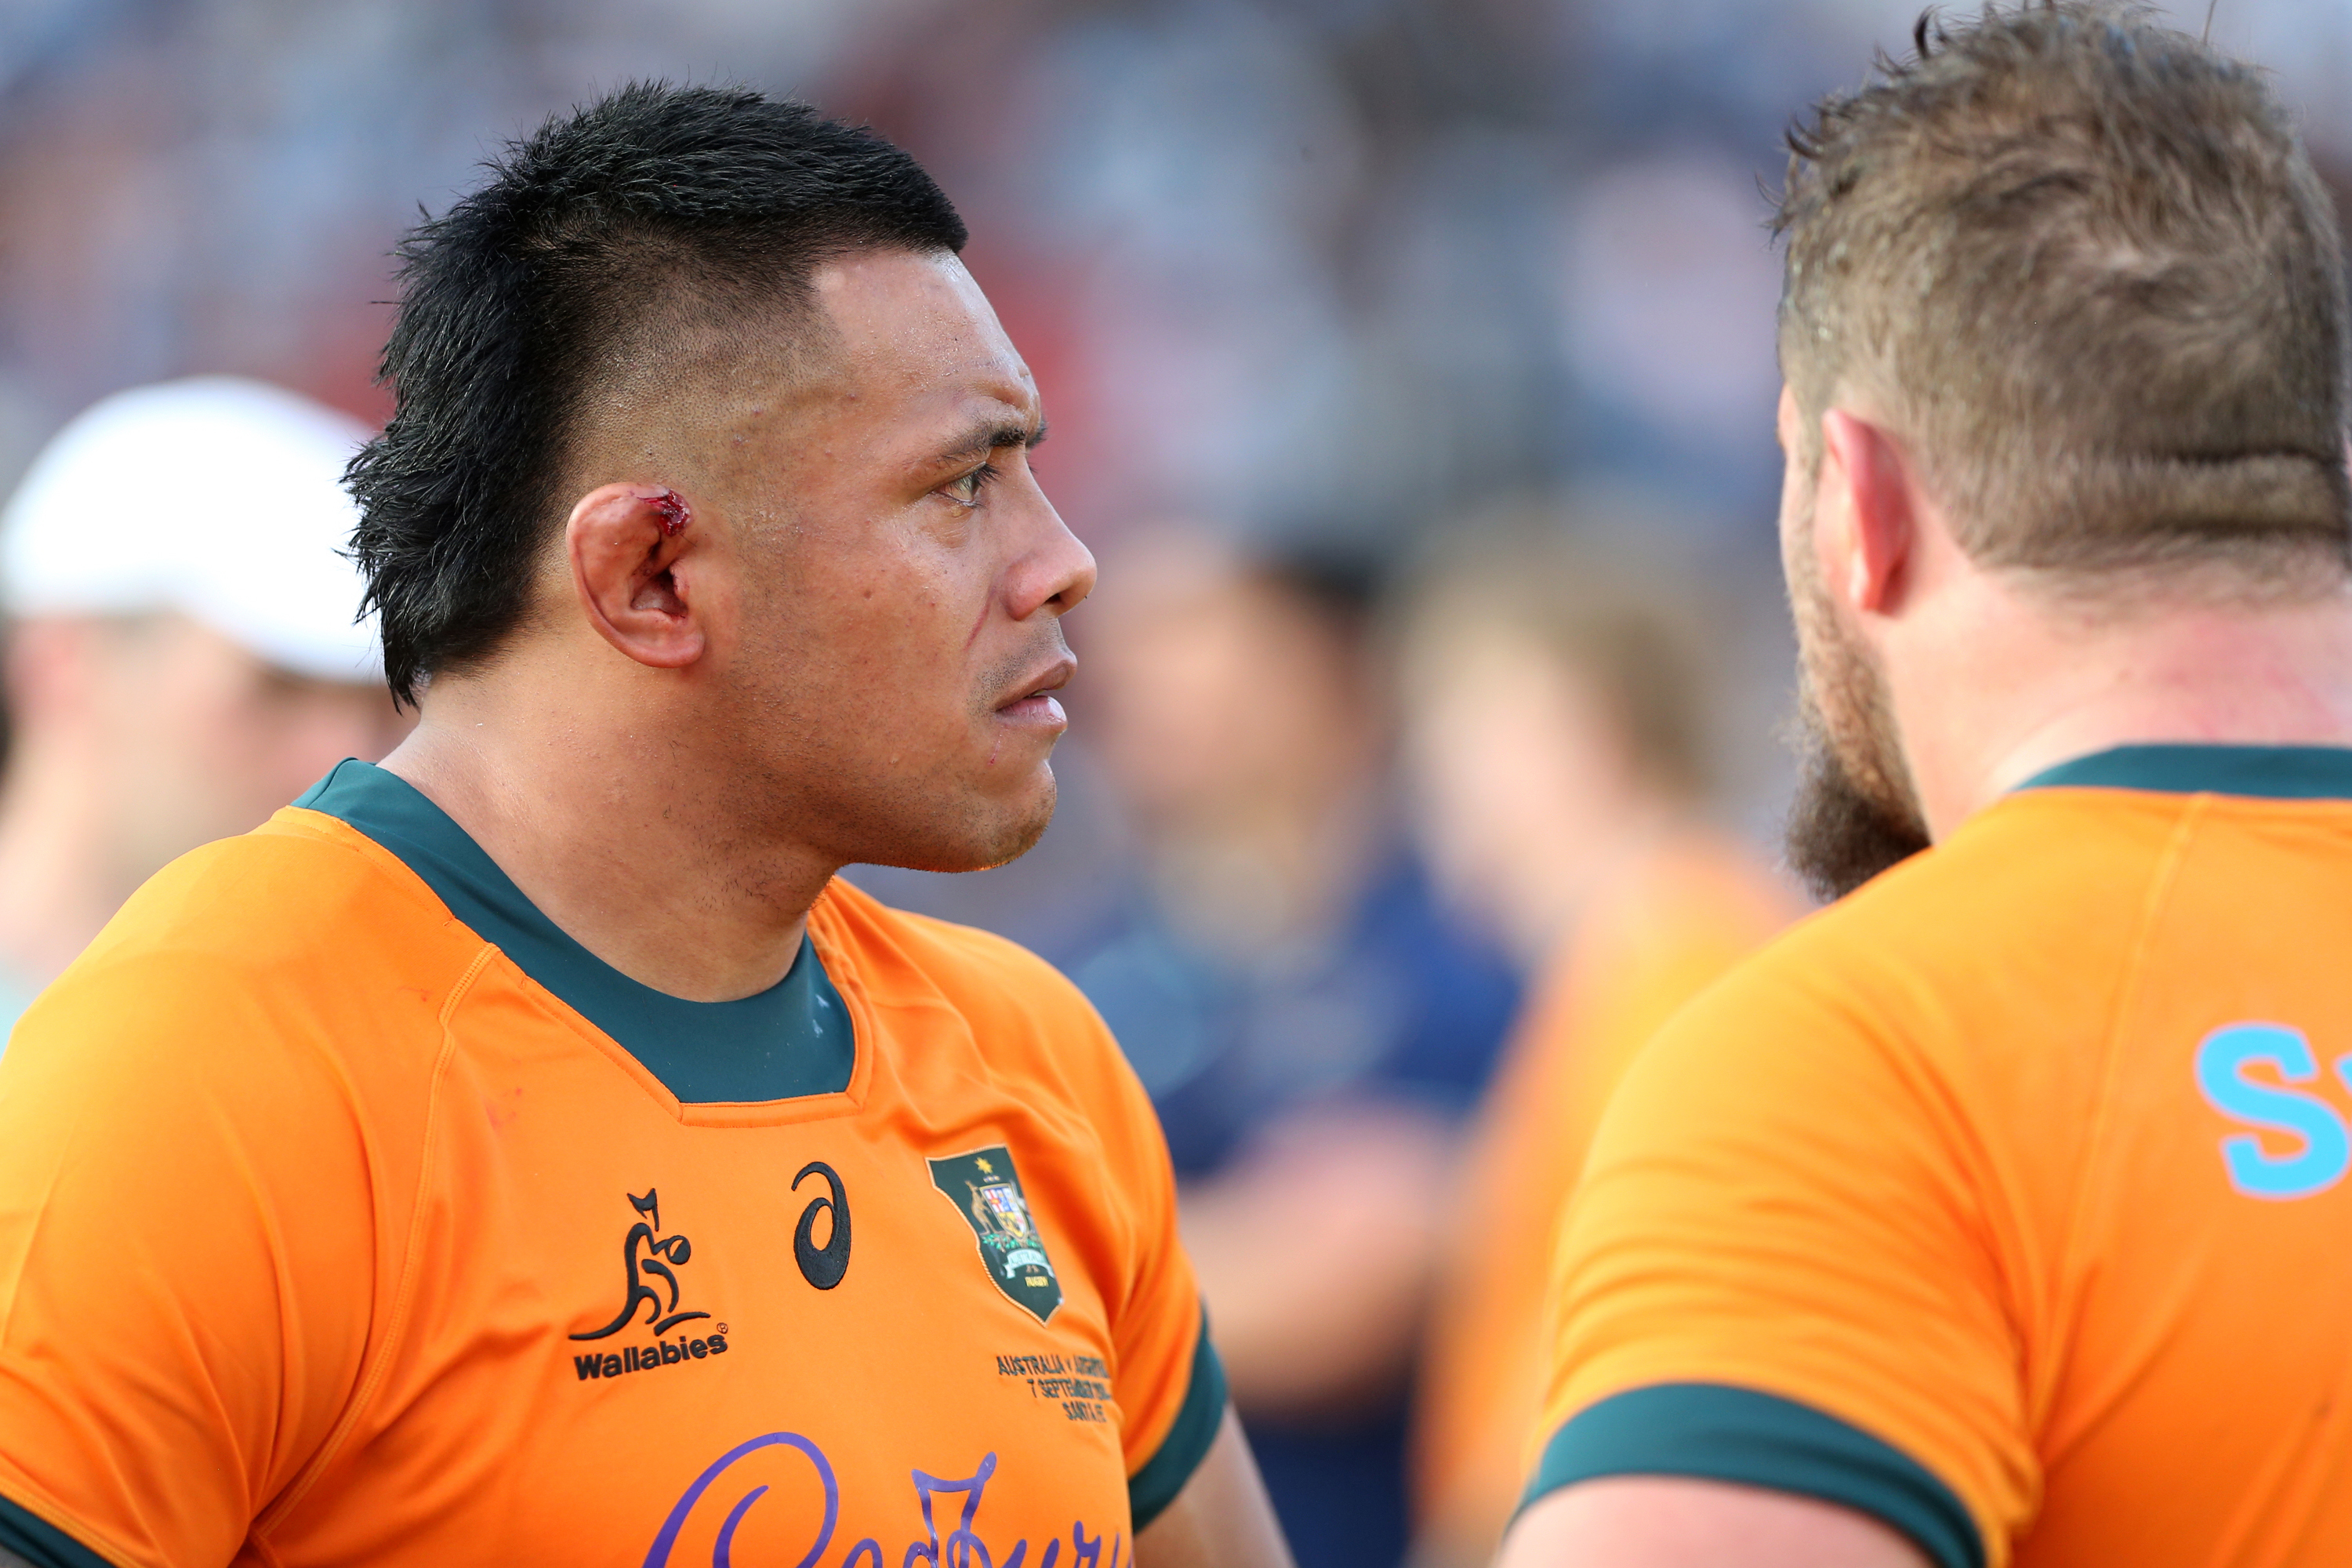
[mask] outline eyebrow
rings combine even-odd
[[[942,465],[979,457],[1002,448],[1019,447],[1034,447],[1045,442],[1050,427],[1041,416],[1034,426],[1009,415],[982,418],[933,456],[932,462]]]

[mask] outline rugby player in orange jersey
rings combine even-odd
[[[382,769],[349,761],[258,832],[196,852],[157,877],[28,1014],[0,1068],[0,1562],[39,1568],[789,1563],[850,1568],[1281,1568],[1288,1561],[1228,1403],[1176,1226],[1171,1173],[1150,1107],[1098,1019],[1058,974],[996,938],[887,910],[834,878],[855,860],[962,870],[1019,856],[1047,823],[1068,656],[1058,626],[1095,573],[1028,468],[1044,417],[1030,374],[957,257],[963,226],[923,171],[879,138],[748,92],[634,87],[547,126],[413,240],[387,366],[398,412],[352,471],[392,689],[421,708],[420,726]]]
[[[2352,510],[2345,464],[2346,301],[2335,215],[2261,74],[2131,10],[2068,3],[1987,15],[1948,33],[1923,21],[1917,58],[1828,106],[1797,138],[1785,205],[1781,536],[1818,751],[1790,844],[1800,866],[1842,899],[1727,974],[1644,1047],[1606,1112],[1559,1243],[1545,1436],[1505,1568],[2322,1568],[2352,1553]]]
[[[1444,1260],[1437,1271],[1416,1384],[1413,1568],[1486,1568],[1515,1512],[1542,1407],[1550,1244],[1603,1110],[1630,1062],[1675,1012],[1795,917],[1793,893],[1751,848],[1707,821],[1706,802],[1717,752],[1708,722],[1722,624],[1700,590],[1629,547],[1640,528],[1671,521],[1632,503],[1599,498],[1524,513],[1490,531],[1457,525],[1405,603],[1398,642],[1406,755],[1434,869],[1450,894],[1506,940],[1536,980],[1459,1163]]]

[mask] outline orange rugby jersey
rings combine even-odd
[[[1823,1498],[1880,1517],[1943,1568],[2013,1563],[2039,1568],[2312,1568],[2352,1563],[2352,750],[2147,745],[2112,751],[2055,768],[1748,961],[1676,1018],[1633,1064],[1603,1121],[1557,1257],[1549,1437],[1528,1495],[1612,1473],[1694,1475]]]
[[[0,1543],[41,1565],[208,1566],[801,1563],[806,1568],[1126,1568],[1137,1530],[1174,1497],[1211,1445],[1226,1399],[1175,1221],[1172,1174],[1149,1104],[1092,1009],[1045,964],[997,938],[887,910],[839,881],[818,900],[793,973],[767,994],[726,1005],[684,1003],[621,976],[547,921],[449,817],[394,774],[351,762],[257,833],[196,852],[154,879],[24,1019],[0,1068]]]
[[[1602,1110],[1633,1057],[1693,996],[1789,922],[1795,910],[1789,889],[1742,845],[1696,832],[1659,846],[1602,889],[1580,915],[1537,986],[1484,1105],[1465,1163],[1454,1242],[1439,1280],[1415,1400],[1415,1530],[1435,1562],[1488,1562],[1512,1513],[1540,1419],[1546,1358],[1542,1316],[1551,1240]]]

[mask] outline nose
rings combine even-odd
[[[1097,563],[1087,547],[1070,530],[1041,490],[1035,494],[1036,521],[1033,544],[1013,569],[1008,607],[1014,620],[1025,620],[1041,611],[1058,616],[1075,607],[1093,591],[1097,578]]]

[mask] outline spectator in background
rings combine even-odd
[[[357,624],[362,580],[339,552],[356,514],[340,482],[342,467],[368,433],[347,417],[268,385],[228,378],[195,378],[108,397],[68,426],[39,456],[0,519],[0,590],[10,742],[0,781],[0,1042],[24,1005],[93,938],[126,896],[167,862],[207,841],[251,829],[345,756],[380,757],[405,730],[383,689],[372,625]]]
[[[1401,832],[1389,791],[1387,702],[1369,642],[1371,574],[1345,560],[1246,559],[1196,532],[1170,531],[1137,542],[1107,565],[1083,642],[1085,722],[1136,821],[1142,871],[1125,917],[1070,968],[1125,1046],[1162,1117],[1180,1178],[1184,1226],[1240,1409],[1301,1568],[1379,1568],[1402,1560],[1406,1388],[1434,1257],[1447,1227],[1454,1132],[1485,1081],[1516,996],[1502,959],[1447,922]]]
[[[1414,1429],[1415,1568],[1452,1568],[1491,1562],[1524,1482],[1544,1384],[1541,1315],[1554,1220],[1578,1173],[1598,1114],[1630,1058],[1671,1012],[1789,919],[1794,900],[1752,851],[1705,824],[1712,757],[1706,721],[1709,628],[1688,587],[1619,552],[1564,542],[1560,519],[1538,519],[1460,543],[1454,535],[1402,608],[1399,647],[1406,752],[1430,858],[1447,893],[1497,934],[1537,981],[1484,1110],[1452,1213]]]

